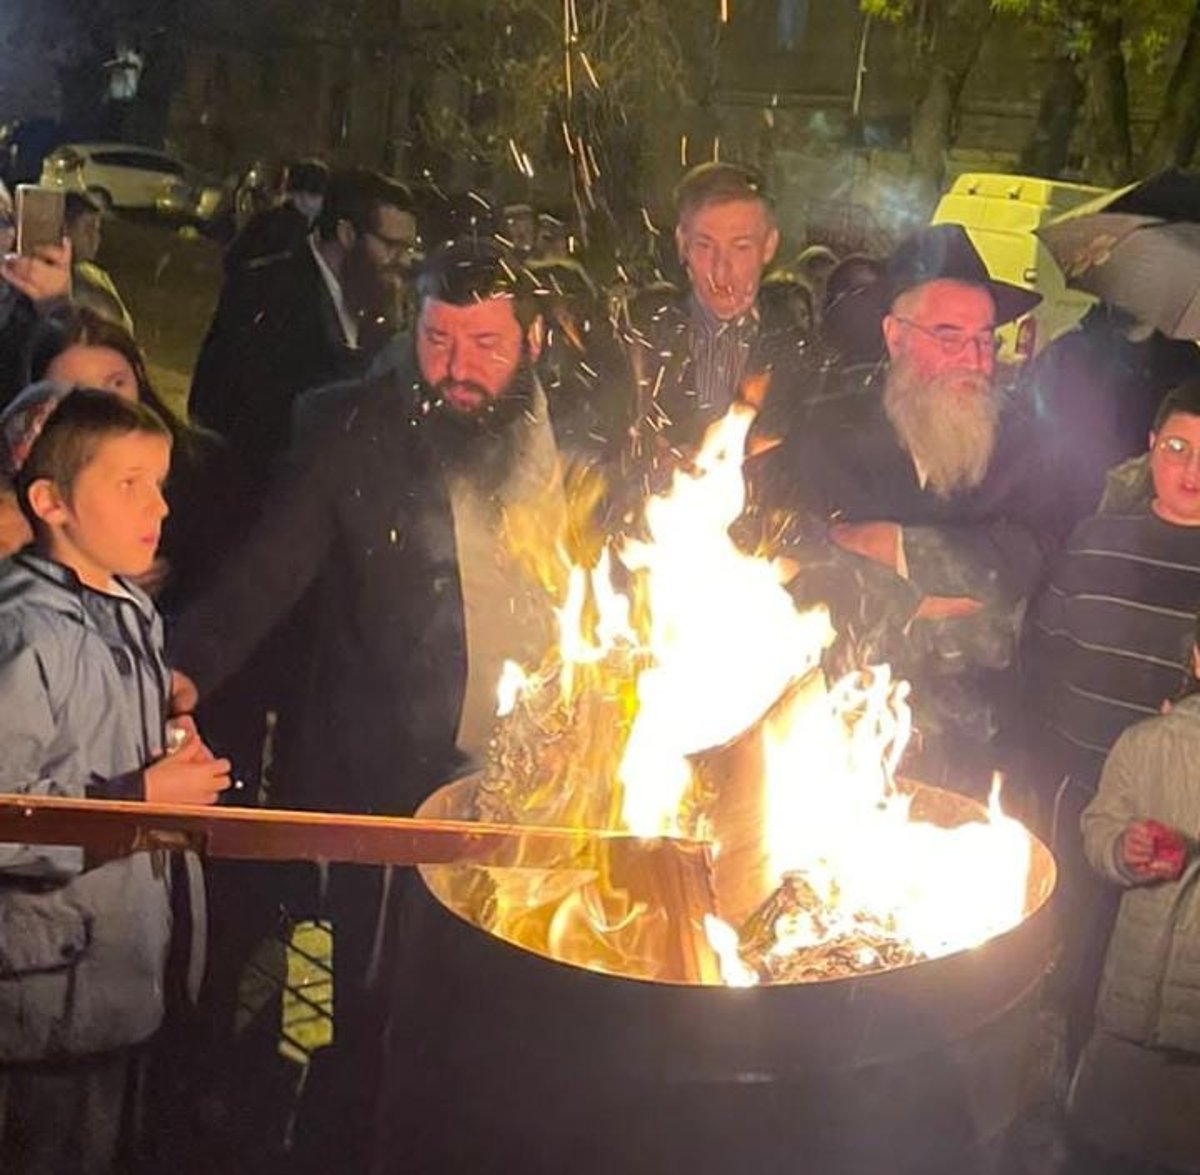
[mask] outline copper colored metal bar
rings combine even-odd
[[[367,816],[253,808],[198,807],[8,795],[0,797],[0,842],[81,845],[97,856],[117,856],[149,848],[191,849],[209,857],[272,861],[317,860],[396,865],[471,863],[498,866],[587,869],[595,866],[601,853],[615,848],[639,856],[661,844],[671,844],[693,856],[703,855],[703,841],[644,840],[619,832],[496,824],[468,821]]]

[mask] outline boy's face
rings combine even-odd
[[[1163,423],[1157,433],[1150,434],[1150,466],[1155,494],[1153,508],[1159,517],[1173,524],[1187,526],[1200,526],[1200,417],[1182,412],[1173,412]]]
[[[30,487],[30,501],[48,531],[49,556],[74,570],[82,582],[101,591],[111,588],[114,575],[135,576],[145,573],[153,564],[163,521],[169,511],[161,490],[169,470],[170,442],[166,436],[137,432],[101,440],[90,462],[82,469],[68,493],[44,479]]]

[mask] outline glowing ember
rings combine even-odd
[[[818,665],[833,635],[826,610],[797,611],[773,563],[738,551],[727,532],[743,508],[742,456],[753,411],[739,405],[711,430],[693,468],[676,474],[671,491],[646,504],[646,538],[605,548],[592,570],[570,567],[559,617],[560,645],[536,673],[507,665],[499,690],[500,720],[479,794],[479,813],[493,819],[624,828],[642,836],[705,835],[715,838],[715,912],[686,911],[711,946],[726,984],[821,979],[887,968],[972,946],[1019,923],[1024,915],[1032,843],[1027,831],[1001,813],[994,793],[989,818],[948,828],[921,818],[894,777],[911,730],[906,687],[880,665],[828,686]],[[494,932],[585,966],[655,978],[654,957],[668,931],[661,913],[634,902],[608,877],[512,876],[491,870],[468,897],[478,921]],[[632,579],[633,602],[614,588],[614,558]]]

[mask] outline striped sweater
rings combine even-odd
[[[1163,701],[1177,697],[1188,679],[1190,651],[1200,599],[1200,529],[1166,523],[1146,508],[1134,513],[1093,516],[1078,525],[1054,565],[1051,580],[1034,607],[1029,661],[1034,677],[1033,696],[1060,770],[1070,773],[1076,782],[1094,791],[1105,756],[1122,732],[1132,724],[1160,712]]]

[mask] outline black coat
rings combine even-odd
[[[362,374],[371,355],[347,346],[333,302],[311,250],[306,248],[235,276],[226,282],[213,320],[196,363],[189,402],[190,413],[200,423],[224,436],[256,489],[264,487],[287,444],[292,403],[301,392]]]
[[[633,373],[637,411],[636,429],[646,444],[653,440],[685,449],[698,445],[706,429],[725,409],[706,410],[699,405],[692,353],[693,322],[688,295],[666,292],[659,296],[640,295],[630,303],[625,315],[623,340]],[[729,389],[729,400],[738,398],[750,378],[768,377],[767,399],[760,414],[759,430],[783,433],[808,396],[807,337],[793,321],[760,304],[756,332],[750,343],[740,387]]]
[[[910,574],[925,595],[983,595],[989,599],[1025,597],[1038,583],[1050,525],[1050,489],[1033,420],[1015,405],[1002,412],[995,453],[980,485],[944,498],[920,484],[912,458],[900,442],[884,410],[882,398],[883,367],[877,367],[863,381],[860,368],[847,370],[853,389],[815,406],[781,446],[759,463],[764,492],[771,505],[799,513],[808,523],[886,521],[903,526]],[[961,556],[955,563],[922,559],[935,530]]]
[[[917,721],[930,746],[951,739],[960,771],[969,755],[987,763],[997,727],[1012,727],[1017,717],[1017,645],[1023,607],[1039,584],[1050,543],[1050,492],[1031,420],[1011,405],[1002,413],[996,451],[980,486],[943,498],[920,485],[914,465],[882,408],[882,367],[864,379],[848,371],[842,394],[819,403],[783,445],[749,464],[754,526],[746,529],[754,540],[762,537],[801,566],[791,589],[801,604],[828,603],[841,638],[831,657],[836,673],[866,662],[888,662],[899,675],[912,680]],[[829,522],[894,522],[902,528],[906,577],[837,547],[828,538]],[[969,597],[984,606],[972,615],[939,619],[917,618],[917,609],[926,596]]]
[[[465,638],[451,509],[440,467],[421,428],[413,425],[412,367],[396,377],[315,394],[304,406],[316,423],[299,442],[269,496],[258,524],[201,598],[185,612],[172,638],[173,663],[194,679],[205,696],[245,663],[264,637],[282,627],[303,599],[302,643],[276,732],[276,775],[286,788],[286,803],[334,810],[410,814],[426,793],[451,775],[459,763],[455,742],[466,678]]]
[[[306,246],[310,225],[304,214],[289,201],[274,207],[260,211],[251,218],[226,249],[223,261],[226,275],[231,276],[248,267],[258,267],[267,262],[293,255]]]

